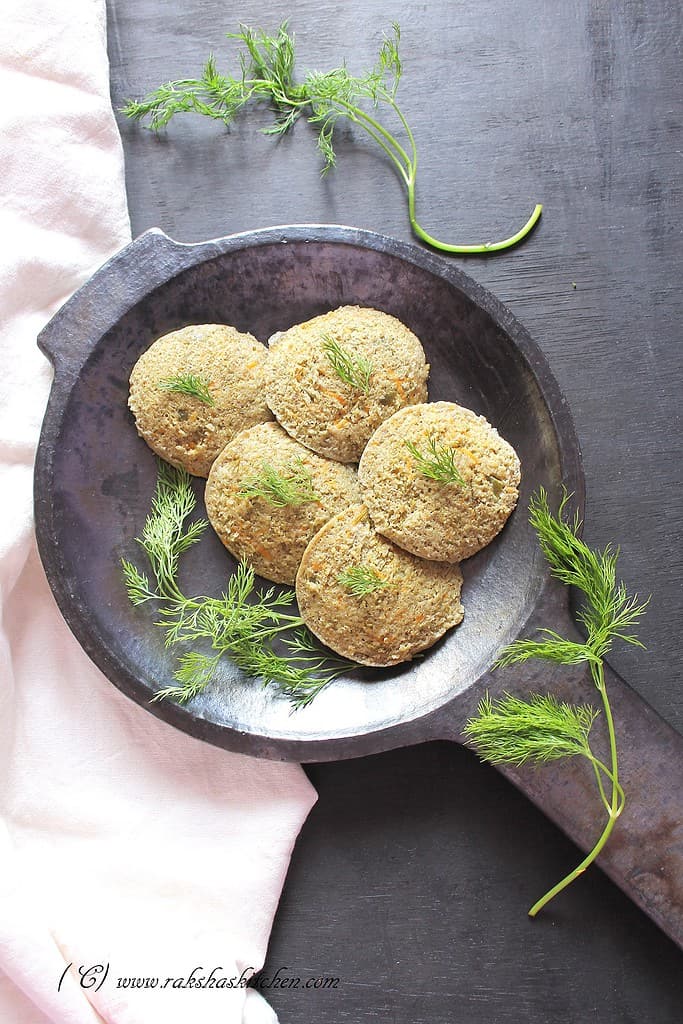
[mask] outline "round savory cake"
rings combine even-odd
[[[304,551],[309,541],[332,516],[360,499],[356,469],[317,455],[293,439],[277,423],[269,422],[241,431],[224,449],[212,466],[205,490],[205,500],[208,518],[223,543],[236,558],[248,562],[259,575],[276,582],[293,584]]]
[[[490,542],[502,528],[517,503],[521,464],[514,450],[482,416],[454,403],[436,402],[412,406],[399,411],[379,427],[368,443],[359,464],[359,476],[363,497],[377,531],[408,551],[423,558],[456,563],[471,556]]]
[[[310,630],[325,644],[339,654],[366,665],[389,666],[405,661],[434,644],[447,630],[461,621],[464,613],[460,600],[462,576],[458,565],[422,560],[398,547],[376,532],[364,505],[356,504],[337,514],[312,539],[305,551],[296,579],[296,595],[301,614]]]
[[[343,462],[357,462],[368,439],[380,423],[404,406],[426,401],[428,368],[420,340],[398,319],[379,310],[354,306],[344,306],[274,335],[269,341],[270,357],[268,361],[266,399],[275,416],[288,433],[319,454]]]
[[[138,432],[152,449],[164,460],[197,476],[206,477],[217,455],[240,429],[273,419],[264,397],[265,373],[268,351],[257,339],[228,325],[207,324],[189,326],[160,337],[138,359],[130,376],[129,406],[134,416]]]

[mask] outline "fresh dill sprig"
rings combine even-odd
[[[293,710],[307,706],[322,689],[339,676],[358,667],[354,663],[323,651],[293,609],[294,592],[272,587],[264,591],[256,590],[254,569],[241,562],[220,597],[186,597],[178,584],[179,556],[199,540],[209,523],[202,519],[186,523],[197,504],[188,474],[160,462],[155,497],[138,541],[149,561],[152,579],[129,560],[122,559],[123,578],[130,601],[137,606],[152,600],[159,606],[157,625],[164,631],[166,647],[193,645],[182,652],[174,676],[176,683],[158,690],[152,700],[170,699],[183,704],[200,694],[213,680],[225,655],[249,676],[261,679],[264,685],[272,684],[289,700]],[[275,645],[279,640],[285,653],[278,653]]]
[[[493,764],[511,764],[519,766],[529,761],[541,763],[569,756],[582,755],[592,758],[588,739],[591,728],[599,712],[589,705],[574,705],[558,702],[552,695],[534,694],[528,701],[506,694],[496,702],[487,695],[480,703],[476,718],[470,720],[463,733],[473,742],[482,758]]]
[[[592,550],[579,536],[581,524],[576,514],[570,518],[565,516],[569,496],[564,494],[556,516],[551,513],[546,492],[542,487],[530,502],[530,522],[537,533],[540,545],[554,577],[582,592],[584,601],[576,616],[586,630],[587,638],[584,644],[567,641],[551,630],[541,630],[538,639],[519,640],[508,646],[499,660],[499,665],[509,665],[535,658],[571,664],[587,661],[597,668],[616,639],[643,648],[632,630],[648,606],[649,600],[641,602],[638,597],[628,595],[624,583],[616,581],[616,568],[619,551],[609,544],[602,550]]]
[[[218,120],[229,126],[249,103],[269,102],[275,111],[275,122],[263,131],[267,134],[279,136],[290,130],[302,115],[317,129],[317,147],[324,160],[323,174],[335,166],[334,129],[338,122],[345,120],[363,130],[383,151],[393,164],[406,189],[410,222],[414,234],[433,248],[450,253],[490,253],[510,248],[527,236],[540,218],[542,207],[537,204],[530,218],[519,231],[502,241],[462,245],[442,242],[427,233],[417,221],[415,209],[418,156],[415,137],[395,97],[403,71],[399,49],[401,28],[394,22],[391,33],[382,41],[375,64],[364,74],[352,76],[345,63],[326,72],[309,71],[298,84],[294,78],[295,53],[293,36],[284,21],[274,36],[245,26],[227,36],[244,44],[245,49],[238,53],[239,71],[236,75],[219,72],[213,54],[207,60],[200,78],[179,80],[162,85],[140,100],[129,100],[121,110],[126,116],[139,121],[147,120],[152,131],[162,130],[177,113],[192,112]],[[378,108],[386,109],[396,126],[392,132],[379,118]]]
[[[584,755],[591,764],[601,801],[607,813],[607,822],[593,849],[578,866],[534,904],[528,913],[532,917],[573,881],[595,860],[607,841],[627,799],[620,783],[616,735],[604,673],[604,658],[616,639],[642,647],[633,630],[649,603],[628,594],[624,585],[615,578],[618,550],[608,544],[603,550],[592,549],[579,536],[581,525],[577,514],[571,517],[566,514],[570,496],[564,493],[556,515],[551,512],[546,491],[542,487],[530,502],[530,520],[553,576],[582,592],[583,603],[577,617],[587,633],[584,643],[568,640],[549,628],[540,630],[537,637],[519,640],[507,646],[496,664],[501,668],[535,658],[567,665],[586,663],[601,699],[610,750],[609,766],[594,756],[589,743],[589,732],[599,712],[587,705],[559,704],[552,696],[532,695],[527,701],[507,695],[495,702],[486,696],[463,732],[486,761],[519,765],[529,761],[539,762],[567,756]],[[605,780],[612,792],[606,793]]]
[[[211,406],[215,406],[215,402],[212,396],[207,383],[197,375],[189,374],[180,374],[158,381],[157,385],[160,389],[171,392],[176,392],[186,394],[196,398],[205,404]]]
[[[359,564],[349,567],[338,574],[337,581],[349,590],[350,594],[355,597],[362,597],[376,592],[389,586],[390,581],[381,575],[373,568]]]
[[[261,498],[276,507],[295,506],[319,500],[314,490],[311,474],[306,468],[301,458],[296,458],[285,471],[281,471],[264,462],[260,473],[243,481],[239,494],[248,498]]]
[[[208,524],[205,519],[195,520],[185,529],[185,521],[194,509],[196,502],[189,475],[159,460],[156,491],[153,500],[151,510],[146,519],[141,536],[137,541],[146,553],[157,584],[156,590],[151,590],[146,576],[138,572],[130,562],[123,561],[124,574],[132,603],[137,604],[159,594],[170,600],[182,598],[176,580],[180,555],[200,539]],[[141,587],[140,583],[146,585],[147,595]]]
[[[465,487],[465,481],[455,463],[455,449],[438,441],[432,434],[427,437],[427,452],[422,452],[412,441],[404,440],[405,446],[416,461],[418,470],[426,477],[442,483],[456,483]]]
[[[282,643],[287,653],[275,665],[271,651],[263,651],[263,658],[258,667],[258,673],[265,681],[270,680],[277,683],[280,693],[289,698],[293,710],[299,710],[307,707],[320,692],[331,682],[343,675],[358,668],[357,664],[321,648],[312,633],[306,628],[299,628],[282,638]],[[236,663],[240,665],[239,656]]]
[[[564,494],[556,517],[551,514],[545,489],[541,489],[530,504],[530,521],[538,535],[542,550],[550,566],[552,574],[566,584],[577,587],[585,597],[584,605],[577,615],[587,632],[586,645],[595,658],[603,658],[609,651],[615,638],[643,649],[642,644],[631,630],[635,626],[647,607],[650,598],[641,603],[636,596],[628,596],[624,583],[616,581],[616,571],[619,549],[609,544],[601,551],[591,549],[579,536],[581,525],[576,513],[572,519],[565,519],[564,515],[570,496]]]
[[[356,388],[366,394],[369,392],[370,380],[374,370],[372,362],[364,357],[353,355],[330,336],[324,336],[322,346],[324,352],[340,380],[352,387]]]

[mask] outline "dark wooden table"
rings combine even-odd
[[[240,22],[272,29],[287,16],[297,35],[300,69],[333,67],[346,57],[352,71],[368,67],[391,20],[401,22],[405,73],[400,95],[420,148],[419,213],[426,228],[448,240],[484,241],[516,231],[538,200],[544,203],[543,220],[530,242],[508,254],[459,262],[512,308],[543,348],[572,408],[583,449],[588,490],[585,534],[591,543],[621,543],[620,570],[629,587],[654,598],[640,634],[649,651],[615,649],[612,663],[676,728],[683,729],[680,680],[681,618],[681,245],[681,6],[671,0],[565,0],[484,0],[463,4],[308,3],[226,5],[215,0],[188,0],[172,7],[156,0],[109,0],[109,42],[114,106],[169,79],[194,76],[211,50],[223,62],[232,45],[223,36]],[[431,744],[346,763],[312,766],[307,770],[320,795],[297,846],[273,934],[265,973],[338,976],[336,990],[272,989],[266,993],[286,1024],[378,1020],[401,1024],[469,1022],[671,1022],[681,1020],[682,965],[679,951],[595,868],[533,924],[524,916],[528,905],[577,861],[577,850],[497,774],[456,745]],[[279,143],[258,133],[268,116],[256,112],[227,134],[220,126],[192,116],[176,120],[162,139],[121,121],[133,233],[158,225],[178,240],[191,241],[273,224],[304,222],[347,223],[410,239],[402,186],[382,155],[365,141],[341,132],[338,171],[321,180],[312,131],[303,123]]]

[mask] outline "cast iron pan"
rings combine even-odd
[[[155,230],[145,233],[104,266],[58,313],[42,333],[38,343],[54,364],[55,378],[43,426],[35,472],[36,530],[45,570],[62,613],[89,656],[118,688],[153,714],[205,741],[256,756],[297,761],[337,760],[433,739],[462,740],[461,729],[484,693],[538,689],[581,702],[597,698],[585,672],[536,662],[517,670],[489,672],[501,646],[541,625],[575,636],[566,590],[550,580],[525,514],[530,494],[542,484],[557,501],[563,483],[583,509],[584,486],[579,449],[569,410],[540,350],[504,306],[451,264],[420,249],[371,233],[343,227],[298,226],[272,229],[184,246]],[[118,568],[121,556],[141,558],[133,539],[142,527],[155,486],[156,466],[152,453],[138,437],[126,405],[128,373],[141,352],[160,334],[196,322],[227,322],[260,338],[343,304],[373,305],[399,317],[422,339],[431,365],[430,399],[455,400],[485,415],[515,447],[523,463],[520,504],[497,541],[463,565],[465,621],[424,657],[398,670],[371,671],[335,682],[306,710],[291,715],[288,702],[241,676],[228,662],[214,684],[188,707],[149,702],[152,692],[171,679],[174,655],[164,649],[161,631],[152,625],[153,612],[129,605]],[[599,864],[675,940],[683,944],[683,740],[614,673],[608,670],[628,803]],[[591,848],[603,825],[591,770],[577,759],[538,769],[505,770],[505,774],[584,848]],[[186,591],[219,594],[234,564],[210,531],[183,561]],[[196,482],[202,512],[203,482]]]

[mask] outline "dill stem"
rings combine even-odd
[[[360,125],[387,154],[396,166],[407,187],[410,222],[414,232],[419,238],[440,251],[465,254],[472,254],[499,251],[514,246],[530,233],[540,218],[542,210],[542,204],[536,205],[530,218],[518,232],[508,238],[498,242],[467,245],[452,244],[441,242],[426,232],[417,221],[415,207],[415,195],[418,159],[414,136],[403,113],[393,98],[385,94],[382,98],[390,105],[403,125],[409,140],[412,155],[409,155],[392,134],[377,120],[358,107],[343,100],[336,100],[337,105],[345,110],[349,119]]]
[[[529,917],[535,917],[542,908],[586,870],[596,859],[605,845],[625,804],[625,795],[618,778],[618,761],[615,730],[611,708],[605,685],[603,664],[601,660],[591,664],[591,674],[594,682],[601,695],[608,730],[611,766],[610,770],[598,759],[591,755],[591,760],[595,770],[601,769],[612,782],[611,804],[607,802],[601,782],[599,784],[601,795],[608,812],[608,821],[599,839],[591,851],[578,866],[561,881],[554,886],[528,910]]]
[[[281,627],[283,629],[290,629],[299,626],[305,625],[304,619],[300,616],[288,615],[278,612],[277,617],[278,621],[286,622],[288,624]]]
[[[445,252],[467,254],[483,254],[503,250],[512,247],[524,239],[532,230],[540,218],[542,211],[542,204],[537,204],[531,216],[519,231],[508,238],[497,242],[467,245],[455,245],[441,242],[426,232],[417,221],[415,213],[415,178],[413,174],[408,184],[409,215],[411,225],[415,234],[432,247]]]
[[[208,602],[221,600],[201,595],[194,598],[186,598],[175,586],[173,587],[178,597],[164,594],[152,595],[155,600],[164,600],[172,603],[181,605],[186,609],[202,609]],[[287,622],[288,626],[283,626],[283,628],[290,628],[306,624],[301,616],[284,614],[278,611],[276,615],[270,614],[279,622]]]
[[[175,604],[185,605],[190,604],[179,589],[174,576],[160,579],[152,562],[152,570],[157,580],[157,584],[159,593],[153,597],[158,600],[163,600]]]
[[[607,798],[604,788],[600,769],[603,768],[611,778],[611,775],[605,766],[601,766],[599,762],[591,756],[591,762],[595,775],[597,784],[602,802],[608,814],[610,813],[611,806]]]
[[[612,810],[612,806],[608,800],[604,790],[600,773],[601,772],[611,781],[614,783],[614,776],[612,772],[602,761],[597,758],[591,752],[587,755],[591,761],[595,772],[598,786],[604,806],[609,814]],[[616,816],[622,812],[625,801],[625,794],[623,789],[617,780],[616,784],[620,804]]]
[[[416,176],[418,158],[417,147],[413,133],[402,111],[393,98],[390,102],[395,112],[402,124],[409,140],[411,148],[412,158],[408,163],[412,168],[412,175]]]
[[[616,743],[616,736],[611,708],[605,685],[603,661],[599,661],[591,666],[591,673],[596,686],[600,693],[603,705],[608,731],[610,751],[612,787],[612,800],[611,813],[616,817],[620,812],[619,803],[620,797],[625,800],[623,790],[619,784],[618,771],[618,759]]]
[[[360,108],[344,100],[336,99],[334,102],[345,111],[347,117],[364,129],[392,160],[398,169],[407,187],[412,171],[412,163],[409,156],[394,136],[377,120]]]
[[[408,168],[411,166],[411,160],[405,150],[392,133],[387,129],[375,118],[374,118],[360,107],[349,103],[348,101],[337,99],[336,102],[341,106],[359,116],[362,121],[370,125],[394,148],[396,152],[403,160]],[[391,105],[394,110],[397,110],[396,103],[384,94],[383,99]]]
[[[611,808],[608,821],[599,839],[593,849],[574,870],[552,888],[539,900],[528,910],[528,917],[535,917],[541,909],[585,871],[597,857],[608,840],[618,816]]]
[[[251,638],[269,638],[274,636],[279,633],[289,631],[295,628],[306,625],[301,617],[280,615],[278,612],[276,621],[287,620],[281,624],[274,626],[263,626],[251,632]]]

